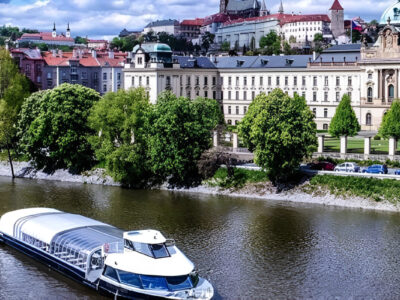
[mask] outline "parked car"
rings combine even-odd
[[[400,170],[395,170],[395,175],[400,175]]]
[[[363,170],[363,173],[378,174],[386,174],[388,173],[388,169],[386,165],[372,165],[367,168]]]
[[[334,169],[334,171],[339,172],[360,172],[360,168],[356,163],[352,162],[347,162],[337,165]]]
[[[322,162],[318,162],[309,164],[309,168],[312,170],[320,170],[329,171],[333,171],[336,165],[330,162],[324,161],[320,161]]]

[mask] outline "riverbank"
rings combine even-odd
[[[349,191],[348,195],[335,193],[322,183],[317,185],[311,183],[307,180],[289,190],[278,193],[275,187],[269,182],[264,180],[263,176],[259,174],[252,174],[250,182],[244,182],[242,186],[238,187],[218,187],[214,179],[209,181],[200,186],[187,189],[170,189],[166,184],[159,188],[163,190],[191,193],[197,193],[237,197],[260,200],[275,201],[282,201],[298,203],[320,204],[318,205],[343,207],[355,209],[362,209],[382,211],[400,212],[400,206],[396,204],[383,199],[374,199],[374,196],[368,197],[353,196]],[[15,162],[14,167],[16,176],[22,178],[68,182],[99,185],[120,186],[120,184],[116,182],[109,176],[105,174],[105,170],[101,169],[97,169],[86,172],[81,175],[72,175],[66,170],[59,170],[50,175],[36,170],[27,162]],[[8,162],[0,162],[0,176],[12,176]],[[258,180],[263,182],[256,182]]]

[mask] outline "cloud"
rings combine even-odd
[[[186,0],[72,0],[68,1],[62,0],[0,0],[0,24],[9,24],[21,27],[36,29],[43,31],[51,31],[53,22],[56,22],[58,31],[64,31],[69,21],[73,35],[88,36],[94,38],[116,36],[124,28],[131,30],[142,30],[145,25],[151,21],[163,19],[176,19],[181,20],[189,18],[202,17],[218,12],[219,6],[219,0],[204,0],[200,1]],[[346,18],[360,16],[366,20],[379,19],[384,10],[395,1],[389,0],[364,0],[361,6],[359,1],[352,0],[340,1],[344,8]],[[334,0],[283,0],[283,5],[286,13],[328,13]],[[280,0],[266,1],[267,6],[274,14],[278,9]]]

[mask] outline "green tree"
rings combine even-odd
[[[89,139],[95,151],[97,160],[104,163],[107,171],[116,181],[120,182],[125,186],[137,188],[146,186],[152,176],[148,156],[148,122],[147,122],[151,106],[150,105],[144,89],[137,89],[128,91],[120,90],[115,93],[108,93],[98,102],[94,106],[89,117],[89,123],[92,129],[99,134],[94,135]]]
[[[322,33],[316,33],[314,36],[314,42],[323,42],[323,37]]]
[[[289,55],[293,54],[292,48],[291,47],[289,43],[288,42],[284,42],[284,51],[283,51],[285,55]]]
[[[263,48],[271,46],[279,39],[278,33],[277,35],[276,31],[272,30],[267,35],[260,38],[260,42],[259,43],[261,48]]]
[[[338,106],[336,110],[335,114],[331,121],[329,128],[329,132],[331,136],[335,137],[346,136],[344,137],[352,136],[356,135],[360,130],[360,126],[358,122],[357,118],[353,109],[351,106],[351,102],[350,98],[348,94],[344,94],[341,101]]]
[[[79,36],[77,36],[76,38],[75,36],[75,40],[74,38],[76,44],[81,44],[86,45],[88,41],[87,39]]]
[[[294,44],[292,43],[296,43],[296,37],[292,35],[289,37],[289,43]]]
[[[201,46],[208,52],[209,49],[212,44],[214,43],[215,35],[207,31],[207,33],[206,31],[202,37],[202,42]]]
[[[385,115],[382,122],[381,126],[379,130],[379,136],[386,138],[388,138],[392,137],[396,139],[400,139],[400,104],[399,100],[395,100],[392,104],[390,109]]]
[[[25,98],[29,96],[30,92],[30,87],[28,79],[20,73],[17,66],[11,57],[9,52],[4,49],[0,49],[0,130],[0,147],[7,150],[12,176],[14,178],[14,174],[12,154],[12,150],[15,150],[16,142],[16,124],[18,119],[18,115]]]
[[[228,41],[224,41],[221,46],[221,50],[224,51],[229,51],[230,49],[230,42]]]
[[[309,157],[316,149],[317,142],[316,131],[316,125],[314,121],[314,115],[308,107],[304,99],[296,94],[292,98],[279,89],[275,89],[268,96],[263,93],[257,96],[251,104],[247,113],[239,125],[239,134],[250,151],[253,151],[255,156],[255,162],[267,172],[270,179],[275,184],[284,181],[298,169],[300,163],[304,157]]]
[[[90,111],[92,107],[100,98],[99,94],[93,90],[79,85],[63,84],[62,85],[50,91],[35,95],[29,98],[23,106],[20,115],[21,122],[18,129],[21,137],[21,147],[32,161],[37,169],[44,169],[44,171],[50,173],[58,169],[68,169],[73,173],[79,173],[92,167],[94,162],[94,153],[87,139],[93,135],[93,130],[89,127],[87,122]],[[29,118],[28,114],[33,114],[32,121],[28,126]],[[34,112],[28,110],[32,107],[36,108]],[[30,103],[36,101],[39,103]]]
[[[218,104],[215,100],[200,98],[192,100],[182,97],[178,98],[173,94],[169,92],[165,92],[159,96],[157,103],[154,107],[150,118],[151,132],[149,140],[150,147],[150,156],[152,167],[152,171],[164,180],[168,180],[169,184],[175,186],[189,186],[201,182],[201,177],[198,170],[197,163],[203,152],[212,146],[211,139],[211,131],[218,123],[222,121],[222,115]]]

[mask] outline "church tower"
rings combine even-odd
[[[331,8],[330,9],[331,29],[332,34],[335,39],[344,34],[345,34],[344,23],[344,10],[343,8],[339,2],[339,0],[334,0],[334,2]]]
[[[270,14],[266,7],[265,0],[262,0],[261,8],[260,9],[260,14],[258,15],[262,16],[266,16]]]
[[[69,22],[68,23],[66,34],[66,37],[69,38],[71,37],[71,33],[70,29]]]
[[[284,12],[282,0],[280,2],[280,6],[278,12],[279,14],[283,14]]]
[[[56,26],[54,22],[54,24],[52,33],[52,37],[55,38],[57,37]]]
[[[226,11],[229,0],[220,0],[220,13],[226,13]]]

